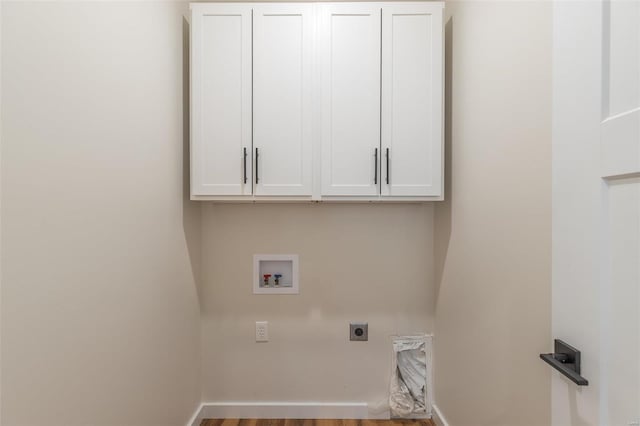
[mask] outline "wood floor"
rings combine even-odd
[[[301,420],[297,419],[206,419],[202,421],[201,426],[435,426],[432,420],[428,419],[412,420],[401,420],[397,419],[391,420],[351,420],[329,419],[316,420],[310,419]]]

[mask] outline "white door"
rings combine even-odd
[[[191,195],[252,195],[251,154],[252,143],[251,138],[251,7],[244,5],[220,5],[194,4],[192,8],[191,51]]]
[[[382,196],[442,196],[443,130],[443,36],[441,4],[383,5],[382,14],[382,192]]]
[[[640,418],[640,0],[597,1],[575,2],[557,1],[554,5],[554,28],[553,59],[554,72],[553,155],[553,335],[582,350],[582,374],[590,384],[580,388],[554,371],[552,379],[552,421],[555,426],[580,425],[639,425]]]
[[[319,8],[320,24],[319,36],[321,72],[321,96],[322,196],[375,196],[379,194],[380,175],[379,164],[381,156],[380,147],[380,6],[373,4],[352,4],[345,5],[324,5]]]
[[[288,195],[299,196],[310,196],[312,191],[312,131],[311,127],[312,109],[311,87],[312,67],[312,38],[314,33],[313,8],[311,4],[266,4],[253,7],[253,52],[254,56],[253,81],[253,124],[255,196],[276,196]]]

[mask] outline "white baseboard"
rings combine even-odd
[[[202,420],[208,418],[261,418],[265,419],[274,418],[319,419],[365,419],[369,417],[368,404],[363,402],[336,403],[302,402],[203,402],[190,421],[187,426],[199,426]]]
[[[436,426],[449,426],[449,424],[437,405],[433,404],[433,414],[432,418]]]
[[[203,418],[201,416],[202,411],[203,407],[204,404],[200,404],[196,409],[196,410],[189,421],[188,422],[186,426],[199,426],[202,422]]]

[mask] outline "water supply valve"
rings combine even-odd
[[[264,286],[267,287],[269,286],[269,279],[271,276],[271,274],[265,274],[263,275],[264,281]]]
[[[274,275],[275,279],[275,286],[279,286],[280,280],[280,279],[282,276],[282,274],[276,274]]]

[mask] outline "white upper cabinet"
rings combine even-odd
[[[430,201],[443,199],[443,61],[442,2],[362,3],[192,3],[191,27],[191,199],[220,200]]]
[[[382,9],[382,152],[383,183],[381,188],[382,196],[443,196],[443,166],[443,65],[442,8],[441,4],[417,3],[398,5],[385,5]]]
[[[349,196],[375,196],[379,195],[380,123],[380,82],[381,10],[379,5],[369,3],[324,5],[319,8],[320,30],[321,115],[322,119],[321,133],[322,157],[322,195]]]
[[[312,196],[312,89],[311,84],[314,25],[312,4],[288,4],[266,4],[253,7],[253,115],[253,128],[255,191],[255,196]]]
[[[252,195],[251,165],[252,131],[251,119],[252,97],[251,10],[251,6],[221,4],[214,8],[194,3],[191,26],[191,195],[216,196]]]

